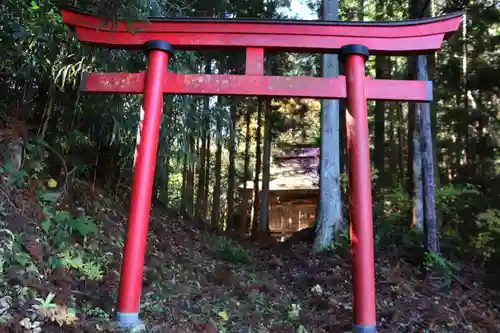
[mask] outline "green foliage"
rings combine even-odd
[[[38,298],[34,300],[37,301],[37,304],[35,304],[35,309],[48,309],[55,308],[56,306],[56,304],[52,302],[56,294],[50,293],[45,297],[47,298]]]
[[[107,312],[102,309],[98,307],[93,307],[92,305],[85,303],[82,307],[82,311],[85,315],[90,316],[95,318],[99,318],[105,320],[109,320],[110,316]]]
[[[58,192],[43,191],[38,193],[38,198],[42,206],[42,208],[45,218],[40,224],[41,228],[47,235],[56,234],[60,237],[66,237],[76,235],[86,237],[98,234],[99,230],[95,220],[88,216],[74,217],[67,211],[63,211],[54,209],[53,206],[59,199],[62,193]]]
[[[2,221],[7,215],[7,210],[5,206],[7,204],[4,202],[0,202],[0,226]]]
[[[4,174],[6,176],[7,180],[7,185],[8,187],[13,186],[18,188],[22,188],[25,184],[27,174],[25,170],[15,170],[9,160],[1,166],[0,167],[0,174]]]
[[[343,251],[348,251],[350,244],[350,237],[349,230],[347,227],[346,229],[341,231],[336,234],[335,233],[334,241],[333,245],[326,248],[325,251],[330,251],[334,252]]]
[[[15,236],[10,230],[6,229],[0,229],[0,236],[1,234],[0,243],[0,274],[2,274],[4,269],[4,265],[8,262],[12,254],[13,246],[14,246]]]
[[[69,212],[65,211],[55,211],[55,214],[53,215],[46,211],[45,215],[49,217],[41,223],[42,229],[47,233],[48,233],[55,228],[66,233],[70,235],[76,234],[83,237],[94,235],[98,233],[98,228],[96,223],[94,219],[90,217],[86,216],[81,217],[77,218],[73,218]]]
[[[477,233],[471,237],[470,242],[471,247],[472,247],[482,260],[482,263],[486,262],[495,255],[498,255],[500,248],[500,210],[496,209],[489,209],[484,212],[478,214],[476,223],[477,227]]]
[[[382,189],[374,201],[374,214],[381,219],[381,221],[392,223],[399,223],[407,218],[412,206],[412,202],[406,191],[400,186],[399,187]]]
[[[452,281],[453,276],[457,273],[459,269],[457,265],[456,265],[439,254],[432,252],[428,252],[424,254],[424,268],[430,272],[437,273],[444,281],[445,285],[449,286]]]
[[[86,280],[99,281],[104,277],[104,271],[105,267],[108,263],[108,259],[98,252],[100,251],[94,251],[84,248],[67,245],[58,249],[58,253],[55,257],[51,257],[49,261],[52,267],[61,266],[75,271],[80,274],[81,277]]]
[[[446,220],[456,220],[460,218],[460,213],[471,208],[471,204],[475,201],[472,201],[481,194],[478,186],[468,183],[461,185],[448,184],[440,187],[436,194],[436,204],[437,208],[443,215]]]
[[[250,260],[250,256],[246,249],[241,246],[234,241],[226,237],[221,236],[217,238],[216,247],[217,247],[216,252],[218,258],[235,264],[247,264]]]
[[[296,321],[300,318],[300,313],[301,309],[300,304],[291,304],[290,308],[287,313],[287,316],[289,320]]]
[[[4,258],[4,266],[17,265],[23,267],[26,273],[31,273],[37,276],[40,274],[38,267],[33,262],[30,255],[26,252],[21,242],[21,236],[17,234],[12,234],[13,236],[9,252],[3,254],[7,254]]]

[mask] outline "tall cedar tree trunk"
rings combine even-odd
[[[408,166],[409,179],[411,180],[411,196],[413,199],[413,206],[412,227],[413,227],[423,230],[424,225],[423,204],[422,166],[422,158],[420,142],[420,109],[416,107],[416,105],[412,103],[409,107],[409,129],[408,142],[411,146],[411,150],[408,156],[409,161]]]
[[[416,202],[414,218],[414,225],[419,228],[423,228],[425,232],[425,242],[427,249],[432,252],[439,252],[439,240],[436,222],[436,212],[434,194],[434,156],[432,150],[432,137],[430,107],[429,103],[417,103],[415,110],[415,130],[418,126],[419,138],[418,146],[413,147],[415,151],[420,151],[420,178],[420,182],[415,184],[415,189],[421,192],[422,203]],[[410,16],[413,18],[419,18],[423,16],[429,16],[431,7],[428,0],[413,0],[410,5]],[[412,64],[411,73],[417,73],[417,80],[428,80],[427,67],[427,56],[418,56],[416,59],[412,58]],[[416,170],[418,162],[414,164],[414,174]],[[416,209],[422,209],[422,213]],[[417,194],[414,199],[418,200]]]
[[[253,212],[252,227],[252,235],[257,235],[258,231],[259,214],[258,213],[260,205],[259,182],[259,176],[261,169],[261,120],[262,116],[263,102],[259,100],[257,104],[257,112],[256,129],[255,136],[256,148],[255,159],[254,192]]]
[[[245,136],[245,142],[244,163],[244,184],[243,184],[245,191],[247,188],[247,183],[250,179],[250,169],[249,171],[250,163],[250,147],[251,135],[250,131],[251,117],[251,107],[247,106],[247,108],[245,116],[246,127]]]
[[[194,157],[196,152],[195,144],[194,129],[191,123],[188,127],[188,156],[186,176],[186,188],[185,207],[187,212],[192,216],[194,208],[194,181],[195,163],[195,159]],[[188,118],[194,118],[193,115],[196,115],[198,106],[197,100],[193,100],[192,106],[190,110],[191,116]]]
[[[404,104],[399,102],[396,109],[397,125],[397,149],[398,153],[397,155],[398,163],[399,177],[401,182],[403,182],[405,173],[404,155],[404,151],[403,147],[405,146],[404,134],[403,129],[403,112]],[[403,189],[405,184],[401,183]]]
[[[210,116],[207,120],[207,134],[206,147],[205,151],[206,151],[205,184],[204,192],[203,197],[204,195],[202,209],[204,216],[208,216],[209,198],[210,173],[211,167],[210,163],[211,151],[211,145]]]
[[[374,165],[378,172],[378,176],[375,185],[378,194],[386,182],[385,167],[385,110],[386,104],[382,101],[376,101],[374,113],[375,115],[375,132],[374,155]],[[377,55],[376,58],[376,77],[379,79],[388,79],[390,75],[390,59],[386,56]],[[385,10],[384,5],[387,2],[383,0],[377,0],[376,7],[376,20],[381,21],[385,20]]]
[[[206,162],[206,146],[207,136],[206,113],[202,122],[201,141],[199,158],[198,177],[198,182],[196,200],[196,205],[195,212],[196,216],[201,218],[205,218],[203,209],[205,196],[204,195],[205,184]]]
[[[462,129],[460,134],[463,138],[463,151],[466,153],[460,158],[464,160],[464,164],[468,166],[471,155],[471,140],[470,140],[468,127],[471,122],[470,119],[471,118],[468,94],[467,64],[468,60],[467,53],[467,15],[465,12],[462,22],[462,34],[461,38],[462,46],[462,70],[461,83],[460,87],[461,89],[462,97],[464,108],[463,116],[461,124]],[[473,171],[469,166],[466,169],[472,177],[477,176],[476,168],[472,167]]]
[[[229,132],[230,137],[229,138],[228,148],[229,152],[228,180],[227,197],[227,226],[229,231],[233,232],[235,228],[234,223],[234,198],[235,182],[236,172],[235,168],[236,148],[236,133],[237,111],[237,106],[235,102],[236,101],[232,101],[231,108],[231,120]]]
[[[440,189],[440,175],[439,168],[438,164],[439,158],[438,150],[436,145],[437,141],[437,104],[432,102],[431,106],[431,119],[432,141],[432,147],[434,158],[434,166],[435,184],[435,188]],[[428,66],[427,70],[430,80],[434,80],[436,69],[436,54],[428,55]],[[439,208],[436,205],[436,224],[439,225],[442,220],[442,214]],[[433,15],[432,13],[429,15]]]
[[[416,103],[408,103],[408,149],[407,188],[407,192],[410,198],[412,198],[413,206],[411,220],[411,227],[423,230],[424,224],[423,199],[422,168],[422,159],[420,141],[420,109],[416,107]],[[413,58],[408,58],[408,71],[410,79],[415,79],[416,68],[416,64]]]
[[[161,202],[168,206],[169,204],[169,183],[170,169],[169,165],[170,161],[170,137],[171,139],[170,130],[169,117],[167,116],[166,126],[165,143],[166,146],[162,160],[162,164],[159,169],[161,173],[160,175],[161,179],[160,190],[160,194],[159,198]]]
[[[190,140],[188,132],[188,137],[184,139],[183,162],[183,169],[182,173],[183,175],[181,193],[181,209],[184,213],[188,211],[187,203],[188,199],[188,180],[189,158],[189,148]],[[189,111],[184,113],[184,125],[189,133],[189,128],[188,121],[190,111],[191,113],[191,108]],[[191,100],[192,96],[187,96],[188,99]]]
[[[214,231],[219,230],[220,216],[220,207],[221,185],[221,177],[222,143],[222,115],[219,113],[216,120],[216,137],[217,149],[215,157],[215,164],[214,168],[215,176],[215,180],[213,190],[212,204],[211,221],[212,227]],[[220,97],[218,103],[220,103]]]
[[[270,169],[271,151],[272,129],[272,119],[270,101],[266,99],[265,104],[265,121],[264,132],[263,155],[263,165],[262,193],[262,197],[260,205],[260,220],[258,228],[259,234],[263,235],[269,233],[269,210],[270,192],[269,194],[270,186]]]
[[[398,151],[398,142],[396,138],[396,128],[397,124],[396,117],[396,109],[393,104],[387,106],[388,111],[387,122],[387,137],[389,145],[389,150],[392,154],[389,155],[388,164],[388,170],[393,171],[386,174],[386,181],[390,184],[392,180],[394,170],[399,170],[397,162]]]
[[[166,150],[166,155],[164,158],[164,167],[161,192],[160,193],[160,201],[162,201],[165,205],[169,206],[169,184],[170,168],[169,163],[170,165],[170,158],[169,153],[170,149],[169,146]],[[168,144],[171,142],[167,143]]]
[[[166,111],[166,115],[167,119],[166,124],[167,128],[166,139],[166,145],[165,154],[166,154],[164,166],[165,170],[164,175],[165,180],[163,184],[162,196],[160,199],[169,207],[169,199],[170,201],[169,192],[170,166],[170,155],[172,140],[173,139],[171,131],[172,127],[176,122],[176,115],[172,112],[173,108],[173,99],[171,96],[166,98],[167,102]]]
[[[417,107],[420,109],[420,122],[421,144],[423,171],[424,214],[425,220],[426,243],[427,251],[440,253],[440,246],[436,218],[434,185],[434,157],[432,149],[432,139],[431,124],[430,103],[418,103]],[[427,56],[417,56],[417,76],[418,80],[428,80],[427,69]]]
[[[320,187],[319,210],[316,222],[316,235],[313,247],[313,251],[320,251],[333,244],[333,237],[334,233],[343,227],[341,197],[340,178],[339,147],[339,100],[322,100],[321,117],[320,180]],[[339,73],[338,55],[326,54],[322,56],[322,77],[337,77]],[[323,0],[323,20],[338,20],[338,8],[339,4],[338,0]]]
[[[186,191],[187,183],[187,172],[188,166],[187,147],[187,143],[184,144],[185,151],[184,149],[183,162],[183,167],[182,171],[183,179],[182,177],[181,197],[181,209],[182,211],[186,211],[187,209],[185,204],[187,200],[186,198],[187,196],[187,189]]]
[[[202,218],[206,218],[206,202],[205,189],[207,180],[206,175],[206,171],[209,167],[207,164],[207,139],[209,131],[209,119],[210,115],[209,98],[210,97],[206,96],[203,99],[203,109],[202,122],[200,158],[200,162],[198,172],[198,186],[197,190],[196,211],[196,215]],[[210,74],[211,72],[210,67],[211,63],[211,59],[207,59],[205,65],[205,74]]]
[[[430,103],[419,103],[415,106],[420,117],[418,124],[416,121],[415,126],[420,126],[420,147],[422,162],[422,177],[423,215],[425,236],[425,243],[428,251],[439,253],[440,249],[439,235],[436,216],[435,193],[435,178],[434,173],[435,169],[433,147],[433,136],[432,132]],[[413,0],[410,6],[410,12],[413,18],[417,18],[430,16],[430,0]],[[422,55],[415,58],[416,79],[421,80],[428,80],[429,76],[427,70],[427,56]]]

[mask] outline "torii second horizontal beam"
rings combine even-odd
[[[286,97],[297,97],[327,99],[346,99],[346,91],[345,76],[340,76],[336,78],[324,78],[300,76],[216,75],[178,74],[169,72],[163,85],[163,92],[167,94],[214,95]],[[366,97],[370,100],[429,102],[433,100],[432,81],[388,80],[380,80],[366,77]],[[85,73],[81,82],[81,91],[96,93],[109,93],[140,94],[144,92],[144,72],[138,73]]]

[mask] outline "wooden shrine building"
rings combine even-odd
[[[319,148],[311,145],[294,145],[283,149],[281,153],[272,157],[270,171],[269,229],[272,235],[279,238],[287,238],[297,231],[310,227],[314,225],[319,195]],[[248,181],[245,189],[242,184],[238,189],[241,204],[240,211],[243,215],[243,230],[239,230],[244,233],[249,233],[251,229],[251,223],[253,214],[254,186],[253,181]],[[259,181],[259,198],[261,198],[262,181]]]

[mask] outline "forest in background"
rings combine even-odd
[[[9,192],[1,194],[0,218],[21,248],[15,258],[3,257],[4,271],[13,262],[29,268],[34,261],[33,247],[25,246],[26,227],[16,231],[11,225],[38,223],[43,231],[43,239],[53,247],[49,252],[61,261],[61,253],[73,253],[67,245],[67,236],[84,238],[98,230],[103,217],[75,204],[75,195],[65,195],[82,182],[90,184],[91,192],[102,188],[111,201],[126,202],[130,189],[133,157],[141,97],[134,95],[81,94],[77,88],[84,71],[110,71],[137,72],[145,69],[145,58],[142,52],[103,49],[80,45],[61,22],[56,1],[31,2],[3,1],[0,5],[0,35],[1,55],[0,76],[1,142],[4,162],[0,171],[6,176],[4,187],[21,189],[39,203],[41,212],[27,213]],[[443,255],[426,259],[448,269],[458,263],[480,267],[497,274],[500,257],[500,157],[499,90],[500,80],[500,8],[497,1],[432,1],[419,1],[345,0],[339,4],[339,20],[400,20],[427,15],[433,16],[467,8],[461,28],[436,55],[428,57],[430,79],[434,81],[435,102],[431,104],[431,113],[435,161],[437,221]],[[218,232],[234,229],[241,215],[236,188],[250,181],[263,181],[273,155],[286,145],[320,142],[320,101],[301,99],[272,99],[188,96],[165,96],[155,181],[155,201],[189,219],[200,221],[203,226]],[[416,154],[412,144],[418,132],[412,104],[405,103],[370,102],[368,111],[372,149],[376,251],[396,251],[402,255],[422,246],[424,238],[418,226],[424,226],[422,213],[415,207],[422,207],[423,196],[414,190],[421,173],[415,172]],[[291,6],[290,1],[182,1],[140,0],[123,2],[110,0],[104,2],[78,1],[72,5],[101,14],[140,18],[151,16],[286,18],[283,9]],[[178,51],[170,64],[171,70],[180,73],[202,73],[243,74],[244,52],[198,52]],[[322,75],[319,54],[266,54],[265,72],[277,75]],[[403,57],[370,57],[366,66],[367,74],[379,78],[405,79],[414,75],[411,60]],[[340,160],[343,218],[348,221],[346,178],[345,104],[340,102]],[[252,231],[267,231],[267,219],[259,215],[261,200],[255,200]],[[346,244],[346,231],[341,229],[332,247],[336,249]],[[91,277],[96,265],[72,267]],[[323,17],[320,2],[310,2],[309,7]],[[97,257],[97,248],[86,254]]]

